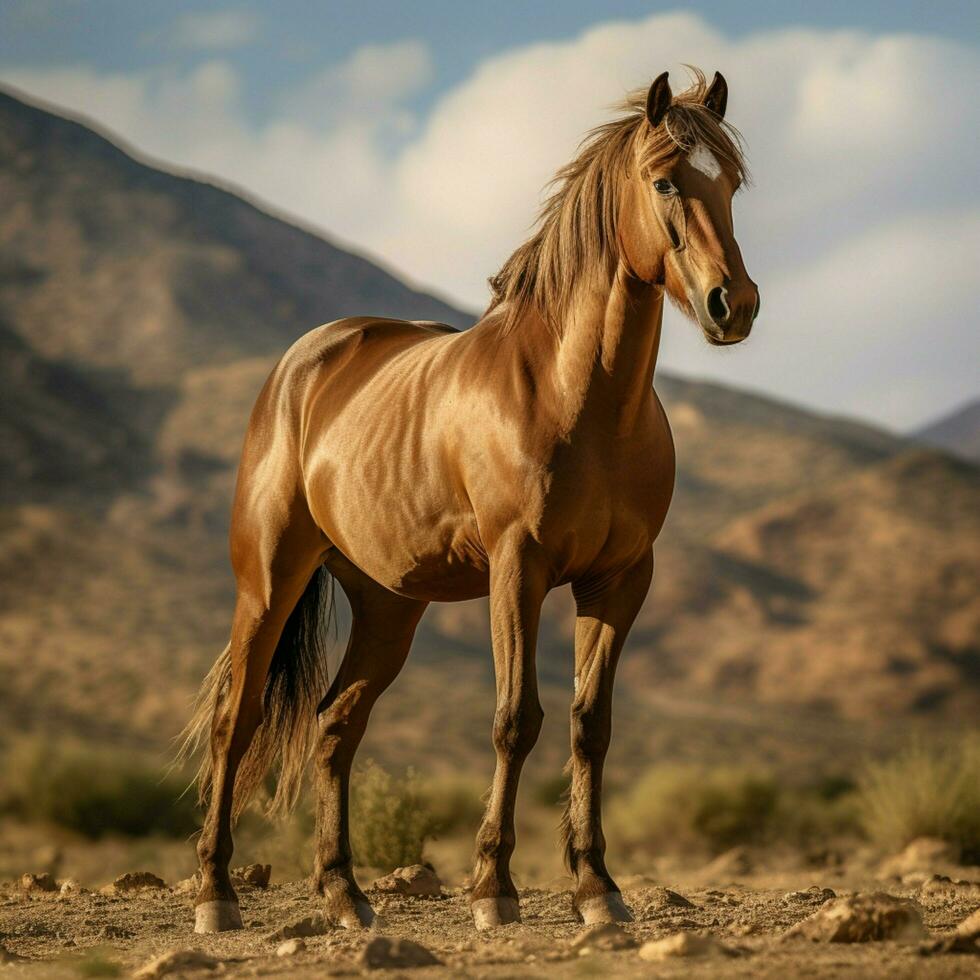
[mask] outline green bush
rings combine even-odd
[[[872,842],[887,850],[899,850],[916,837],[927,836],[947,840],[959,849],[965,862],[980,862],[980,736],[972,735],[944,749],[914,745],[889,760],[868,765],[858,781],[858,814],[865,833]]]
[[[355,773],[351,783],[350,804],[351,842],[355,860],[359,864],[388,871],[400,866],[421,863],[425,841],[437,830],[433,813],[419,777],[410,769],[402,778],[395,778],[370,760]]]
[[[198,828],[199,820],[193,794],[183,794],[187,783],[138,757],[119,752],[80,746],[57,746],[51,743],[21,742],[6,753],[4,760],[5,779],[0,795],[0,805],[7,811],[28,820],[50,822],[94,839],[113,833],[133,837],[161,835],[179,838],[188,836]]]
[[[768,837],[778,810],[779,792],[777,784],[770,776],[736,769],[703,769],[691,766],[665,765],[650,769],[625,793],[613,798],[609,810],[609,826],[628,847],[656,850],[706,850],[716,853],[736,845],[756,843]]]

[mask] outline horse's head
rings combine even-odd
[[[663,284],[674,303],[699,324],[709,342],[718,345],[734,344],[747,337],[760,307],[758,288],[747,274],[733,230],[732,197],[746,177],[737,132],[723,122],[727,100],[727,83],[718,72],[709,87],[698,72],[695,87],[673,98],[666,71],[653,82],[646,97],[646,129],[637,141],[637,165],[633,167],[619,220],[621,246],[632,270],[644,280]]]

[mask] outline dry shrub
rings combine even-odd
[[[25,820],[52,823],[95,839],[111,834],[135,837],[158,835],[181,838],[193,833],[199,825],[197,809],[191,794],[183,794],[188,781],[167,773],[165,767],[133,754],[82,745],[70,745],[24,740],[11,747],[3,758],[4,779],[0,795],[0,808]]]
[[[779,791],[774,780],[768,775],[727,768],[706,769],[690,766],[664,765],[652,768],[639,778],[630,790],[613,798],[609,808],[609,828],[627,847],[652,851],[690,851],[705,850],[716,853],[736,845],[756,843],[768,836],[778,809]]]
[[[973,734],[944,749],[915,744],[887,761],[867,765],[858,783],[858,812],[865,833],[872,842],[887,850],[898,850],[917,837],[925,836],[943,839],[958,847],[965,862],[980,862],[980,735]]]
[[[368,762],[355,773],[351,783],[350,804],[351,842],[355,860],[358,864],[387,871],[402,866],[421,863],[425,841],[436,832],[435,819],[420,778],[411,769],[402,777],[394,777],[372,761]]]
[[[420,786],[432,818],[432,832],[434,836],[446,836],[456,834],[473,834],[479,826],[484,812],[483,798],[486,787],[477,779],[460,776],[427,777]]]

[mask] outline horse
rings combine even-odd
[[[241,928],[240,908],[229,874],[233,823],[273,765],[279,772],[271,809],[282,813],[296,801],[306,767],[312,762],[318,795],[313,886],[328,920],[344,928],[369,926],[375,914],[354,877],[348,811],[350,769],[374,703],[400,672],[427,604],[488,596],[497,701],[492,729],[496,768],[478,838],[469,905],[477,929],[520,920],[519,896],[508,869],[515,844],[515,804],[521,770],[543,724],[534,666],[541,603],[550,590],[570,583],[576,605],[569,795],[562,825],[565,859],[574,881],[573,909],[586,924],[632,919],[606,864],[601,817],[602,771],[610,737],[614,674],[621,649],[652,580],[653,548],[673,494],[675,455],[668,420],[653,387],[665,295],[698,324],[710,345],[733,345],[748,336],[759,309],[759,290],[747,274],[733,230],[732,197],[747,176],[739,133],[725,121],[728,83],[694,68],[692,86],[674,97],[665,72],[621,103],[619,116],[593,130],[556,176],[532,235],[490,281],[492,298],[484,317],[463,332],[439,323],[359,316],[322,325],[300,338],[273,369],[255,404],[245,437],[231,517],[230,552],[237,590],[229,643],[206,679],[186,733],[185,750],[208,743],[197,779],[206,814],[199,842],[200,888],[195,900],[197,933]],[[322,625],[332,610],[334,581],[349,598],[353,622],[345,653],[332,681],[327,674]]]

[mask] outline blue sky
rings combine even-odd
[[[81,62],[123,72],[162,63],[191,66],[207,55],[208,48],[183,45],[174,36],[174,24],[184,15],[234,12],[251,25],[242,43],[229,46],[225,53],[243,73],[248,106],[258,115],[270,113],[278,93],[296,84],[317,67],[342,60],[365,43],[383,44],[418,37],[439,52],[431,85],[416,97],[419,109],[465,77],[480,60],[513,46],[572,37],[592,25],[617,19],[629,20],[678,9],[698,13],[731,36],[787,26],[925,33],[952,38],[978,37],[980,14],[973,0],[927,4],[920,0],[817,0],[767,0],[661,3],[626,0],[539,2],[502,0],[492,3],[427,0],[423,2],[316,2],[305,0],[233,4],[180,0],[158,3],[111,0],[7,0],[0,8],[0,61],[54,66]]]
[[[155,160],[239,187],[266,206],[380,260],[410,280],[475,310],[486,302],[485,282],[528,232],[544,183],[623,92],[669,67],[673,85],[684,87],[684,62],[724,71],[732,88],[728,115],[745,134],[756,185],[737,200],[736,229],[750,272],[762,287],[763,315],[749,342],[731,351],[711,351],[676,313],[667,316],[661,362],[673,370],[765,391],[824,411],[861,416],[897,429],[911,428],[977,395],[976,364],[980,362],[980,318],[975,267],[980,248],[977,135],[980,130],[980,17],[975,3],[876,2],[556,3],[243,3],[8,0],[0,6],[0,82],[91,119]]]

